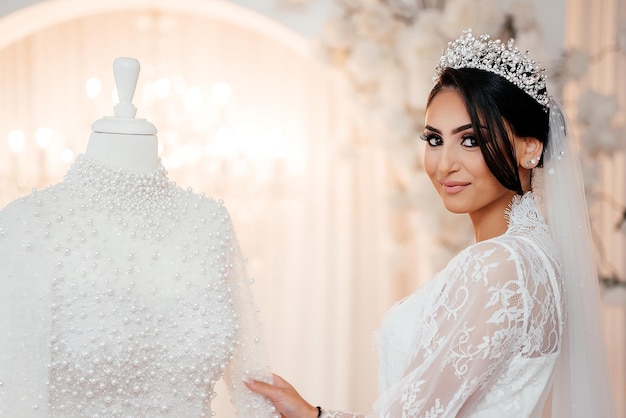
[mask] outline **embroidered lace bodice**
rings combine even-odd
[[[536,207],[533,195],[529,193],[515,198],[508,212],[508,229],[505,234],[470,246],[453,258],[446,267],[419,290],[398,303],[387,313],[379,332],[379,381],[380,395],[374,406],[374,418],[459,417],[486,418],[540,417],[542,408],[549,392],[561,341],[563,298],[559,266],[548,228]],[[322,415],[326,418],[366,417],[359,414],[327,411]]]
[[[238,243],[227,211],[220,202],[184,190],[169,181],[163,168],[151,174],[139,174],[109,168],[80,155],[62,182],[13,202],[0,212],[0,287],[4,296],[0,298],[0,417],[210,417],[215,382],[225,377],[239,416],[265,418],[277,415],[268,402],[242,385],[244,373],[267,379],[258,320]]]

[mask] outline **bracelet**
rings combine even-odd
[[[318,411],[317,418],[320,418],[322,415],[322,408],[319,406],[316,407]]]

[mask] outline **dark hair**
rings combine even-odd
[[[518,137],[536,137],[544,146],[544,150],[547,144],[549,127],[549,117],[543,106],[517,86],[500,76],[484,70],[472,68],[455,69],[448,67],[443,70],[428,97],[427,107],[438,92],[447,87],[457,90],[465,103],[478,143],[487,166],[499,182],[505,187],[521,195],[523,191],[517,165],[514,145],[509,135],[509,130]],[[542,166],[542,158],[538,163]]]

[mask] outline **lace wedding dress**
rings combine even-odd
[[[72,166],[63,182],[15,201],[0,211],[0,417],[210,417],[215,382],[225,377],[239,416],[247,418],[277,416],[269,402],[249,391],[242,383],[244,373],[267,380],[258,320],[238,244],[227,210],[218,202],[181,189],[169,181],[163,168],[151,174],[139,174],[108,168],[82,155]]]
[[[550,390],[561,341],[564,303],[559,267],[548,228],[537,209],[532,192],[515,198],[508,212],[508,229],[505,234],[473,245],[461,252],[440,272],[421,289],[398,303],[387,313],[380,330],[380,361],[379,378],[380,396],[373,407],[377,418],[439,417],[506,418],[539,417]],[[325,411],[322,416],[326,418],[365,417],[359,414]]]

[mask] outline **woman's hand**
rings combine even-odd
[[[244,382],[250,390],[268,398],[283,418],[316,418],[318,415],[318,409],[306,402],[290,384],[279,376],[274,374],[273,377],[273,384],[266,383],[261,381],[244,379]]]

